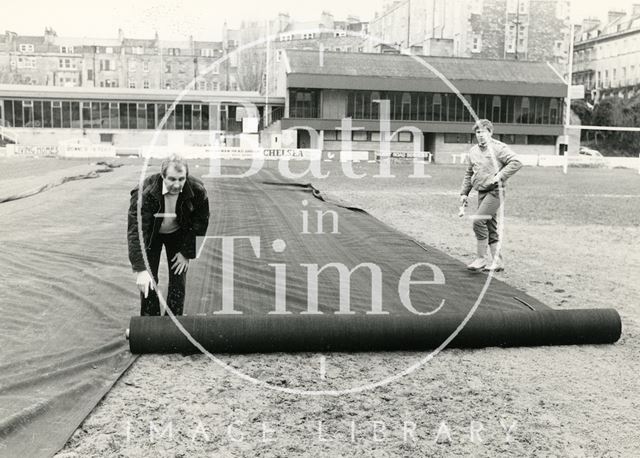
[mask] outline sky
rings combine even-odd
[[[0,8],[0,33],[9,30],[25,35],[42,35],[46,26],[54,27],[59,36],[109,38],[116,38],[120,27],[126,36],[133,38],[151,38],[157,29],[161,39],[174,40],[184,39],[190,35],[199,40],[220,40],[222,25],[226,19],[230,28],[238,27],[242,20],[257,20],[276,17],[279,12],[288,12],[294,20],[304,21],[318,19],[323,10],[331,12],[337,20],[343,19],[352,14],[364,20],[373,19],[375,11],[381,11],[386,0],[326,0],[310,2],[299,0],[250,0],[246,1],[180,0],[111,0],[104,2],[94,2],[86,0],[34,0],[22,1],[5,1]],[[588,16],[595,16],[604,19],[609,9],[630,10],[633,3],[640,3],[640,0],[572,0],[572,17],[576,23]]]

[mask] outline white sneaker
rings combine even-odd
[[[489,271],[498,272],[504,271],[504,265],[503,261],[501,257],[494,257],[494,258],[490,264],[486,266],[483,270],[485,271]]]
[[[484,269],[487,265],[487,263],[486,258],[476,258],[473,262],[467,265],[467,269],[473,271],[480,271]]]
[[[486,267],[485,267],[484,271],[500,272],[504,270],[504,262],[502,256],[498,251],[498,243],[494,243],[489,246],[492,258],[491,263]]]

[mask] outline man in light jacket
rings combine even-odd
[[[493,126],[488,119],[480,119],[475,124],[473,129],[479,144],[473,146],[466,157],[466,169],[460,193],[461,204],[465,207],[471,189],[475,189],[478,193],[478,208],[473,218],[473,228],[477,242],[477,248],[476,259],[467,266],[470,271],[504,271],[504,263],[499,253],[500,249],[500,243],[498,229],[498,212],[502,203],[500,198],[504,198],[504,188],[507,180],[517,172],[522,166],[515,153],[505,144],[492,138]],[[491,260],[488,259],[487,247],[491,252]]]

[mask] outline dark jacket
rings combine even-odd
[[[176,203],[176,209],[177,221],[180,226],[179,232],[182,239],[182,247],[180,251],[185,258],[192,259],[196,257],[196,237],[205,235],[208,227],[209,211],[209,203],[204,184],[197,178],[188,175],[184,185]],[[163,217],[155,217],[159,213],[164,213],[164,198],[162,194],[162,175],[158,173],[145,178],[143,186],[140,218],[145,249],[148,250],[154,240],[158,236]],[[128,246],[129,258],[134,272],[146,270],[139,241],[137,210],[137,204],[139,193],[139,188],[137,185],[131,192],[130,206],[128,214]]]

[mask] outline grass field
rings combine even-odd
[[[57,457],[84,456],[436,456],[636,456],[640,446],[640,408],[639,357],[640,315],[638,311],[640,250],[637,242],[640,238],[640,176],[631,170],[570,169],[568,176],[557,169],[525,168],[508,183],[503,251],[508,269],[498,277],[553,306],[569,308],[616,307],[623,319],[623,338],[615,345],[466,350],[446,350],[428,364],[399,381],[373,391],[336,397],[301,397],[261,389],[231,375],[201,356],[142,356],[120,380],[77,431]],[[353,169],[368,176],[357,180],[343,177],[338,164],[322,164],[332,174],[326,179],[303,178],[332,196],[362,207],[392,226],[465,262],[471,259],[474,243],[469,221],[457,217],[458,191],[463,169],[455,166],[427,166],[428,178],[409,178],[410,165],[394,163],[395,179],[373,178],[377,164],[356,164]],[[343,388],[362,380],[376,380],[403,369],[423,356],[418,353],[326,354],[326,380],[317,381],[318,354],[294,354],[225,356],[222,360],[274,384],[330,389]],[[102,192],[126,193],[127,189],[114,189],[109,180],[120,180],[127,174],[133,184],[140,169],[129,165],[100,178]],[[150,434],[150,421],[161,427],[172,424],[172,435]],[[191,170],[197,176],[204,165]]]

